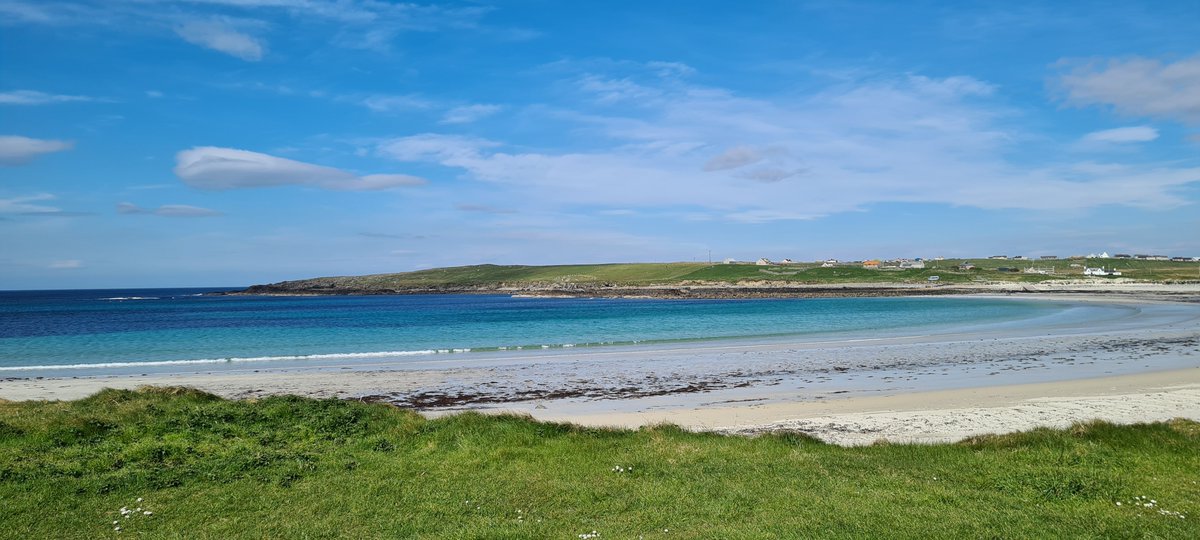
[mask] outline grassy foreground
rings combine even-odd
[[[388,406],[290,397],[234,402],[187,389],[145,389],[138,391],[106,390],[81,401],[0,403],[0,534],[7,538],[574,538],[596,530],[601,538],[1000,537],[1198,538],[1200,529],[1200,424],[1184,421],[1120,427],[1102,423],[976,439],[945,445],[878,445],[862,448],[830,447],[803,436],[765,436],[757,439],[691,433],[667,426],[631,431],[605,430],[536,422],[520,417],[467,414],[432,420]]]

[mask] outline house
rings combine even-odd
[[[904,269],[924,269],[925,265],[924,261],[920,260],[909,261],[907,260],[902,260],[899,264],[899,268]]]
[[[793,264],[797,264],[794,261],[789,258],[785,258],[781,260],[779,264],[789,265]]]
[[[757,260],[755,264],[759,266],[769,266],[773,264],[769,259],[765,258],[761,258]]]
[[[1084,275],[1097,276],[1120,276],[1123,274],[1121,272],[1114,270],[1107,270],[1103,267],[1098,268],[1084,268]]]
[[[868,260],[863,262],[863,269],[879,269],[881,264],[879,260]]]
[[[989,257],[989,259],[996,260],[1006,260],[1009,258],[1005,255],[994,255]]]
[[[1054,260],[1058,259],[1058,256],[1054,255],[1044,255],[1039,257],[1039,259],[1044,260]]]
[[[977,267],[971,263],[967,262],[963,262],[957,266],[958,270],[963,271],[967,271],[972,270]]]
[[[736,263],[740,262],[733,258],[728,258],[724,259],[723,264],[738,264]]]
[[[1172,257],[1170,260],[1174,262],[1189,262],[1193,260],[1192,258],[1184,257]]]
[[[1121,259],[1129,259],[1133,258],[1131,255],[1127,254],[1117,254],[1112,257],[1112,258]],[[1104,257],[1102,258],[1106,258],[1108,257]]]
[[[821,264],[821,267],[825,268],[834,267],[838,265],[839,261],[836,259],[828,259]]]
[[[1026,257],[1027,256],[1020,255],[1012,257],[1012,260],[1030,260]]]

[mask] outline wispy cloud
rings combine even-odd
[[[7,92],[0,92],[0,104],[15,105],[41,105],[58,103],[95,101],[97,99],[93,97],[73,95],[51,94],[39,91],[29,90],[14,90]]]
[[[996,86],[965,76],[938,78],[912,75],[887,79],[878,78],[834,85],[813,95],[767,99],[740,96],[731,90],[666,81],[656,85],[629,77],[618,79],[595,76],[577,79],[580,102],[573,112],[550,111],[556,120],[575,120],[575,133],[595,135],[592,149],[566,152],[547,150],[514,150],[500,141],[430,133],[391,139],[377,145],[379,154],[401,161],[429,162],[465,171],[471,178],[505,187],[515,196],[549,206],[598,205],[625,208],[665,208],[691,206],[736,221],[800,220],[859,209],[885,202],[933,203],[994,209],[1062,210],[1121,204],[1145,208],[1171,208],[1185,203],[1177,188],[1200,181],[1200,168],[1182,168],[1172,164],[1144,164],[1140,169],[1080,170],[1069,162],[1034,165],[1012,161],[1017,143],[1031,136],[1014,130],[1008,120],[1014,113],[996,97]],[[611,101],[653,101],[653,107],[636,107],[637,115],[581,114],[599,95],[602,109]],[[1096,135],[1101,138],[1133,140],[1152,136],[1145,128]]]
[[[1200,125],[1200,56],[1169,62],[1137,56],[1131,58],[1100,60],[1063,60],[1058,64],[1064,71],[1058,79],[1067,103],[1078,106],[1107,105],[1124,115],[1156,118]]]
[[[375,112],[392,112],[408,110],[416,110],[427,109],[433,106],[432,102],[424,98],[414,95],[371,95],[364,97],[355,97],[343,98],[343,100],[348,100],[356,102]]]
[[[84,267],[83,261],[76,259],[69,259],[67,260],[58,260],[52,262],[46,267],[50,269],[78,269]]]
[[[54,200],[56,196],[46,193],[5,199],[0,197],[0,214],[45,214],[62,212],[59,208],[34,203]]]
[[[218,190],[295,185],[337,190],[377,190],[425,184],[425,179],[401,174],[385,174],[357,175],[340,169],[296,161],[260,153],[236,149],[216,147],[197,147],[177,153],[174,173],[188,185],[207,190]]]
[[[1085,143],[1114,143],[1119,144],[1145,142],[1152,141],[1158,138],[1159,134],[1157,129],[1146,126],[1136,126],[1132,127],[1126,127],[1097,131],[1086,134],[1082,139]]]
[[[213,217],[223,215],[223,213],[215,210],[194,206],[173,204],[160,206],[156,208],[144,208],[129,202],[122,202],[117,205],[117,212],[121,214],[132,215],[155,215],[165,217],[185,217],[189,218],[206,217]]]
[[[482,119],[495,114],[503,109],[501,106],[492,104],[474,104],[463,106],[455,107],[446,112],[441,119],[441,123],[446,124],[463,124],[475,122]]]
[[[261,41],[232,27],[227,23],[215,20],[206,21],[188,21],[175,29],[176,33],[187,42],[230,55],[248,61],[257,61],[261,60],[265,51],[265,46]]]
[[[0,165],[22,165],[30,162],[37,157],[46,154],[64,151],[73,148],[73,143],[69,141],[30,138],[22,136],[9,135],[0,137]]]

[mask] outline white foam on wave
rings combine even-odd
[[[117,297],[101,298],[101,300],[116,301],[141,300],[153,300],[162,299],[159,297],[148,297],[133,296],[129,297]]]

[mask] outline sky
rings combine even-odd
[[[1200,255],[1200,2],[923,2],[795,1],[711,2],[538,1],[400,3],[375,0],[0,0],[0,289],[247,285],[308,277],[393,272],[467,264],[545,264],[722,260],[1074,255],[1100,252]]]

